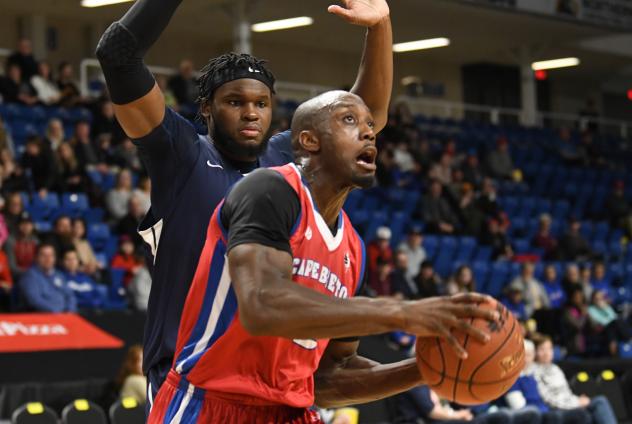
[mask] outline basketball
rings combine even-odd
[[[522,333],[519,324],[512,314],[499,302],[480,304],[480,307],[495,309],[500,313],[499,322],[489,322],[482,319],[474,319],[472,325],[488,332],[491,338],[485,345],[466,334],[454,332],[458,340],[468,353],[467,359],[462,359],[457,356],[447,341],[439,338],[421,338],[417,340],[416,348],[417,362],[422,376],[426,384],[442,398],[464,405],[474,405],[489,402],[504,394],[516,381],[524,366],[525,358]]]

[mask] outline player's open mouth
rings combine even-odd
[[[368,171],[376,171],[376,166],[375,162],[377,155],[377,149],[372,146],[366,148],[357,156],[356,161],[357,164]]]

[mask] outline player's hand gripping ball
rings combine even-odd
[[[496,322],[479,319],[473,319],[472,325],[486,331],[490,336],[490,340],[485,344],[455,330],[452,331],[469,355],[466,359],[459,358],[445,340],[433,337],[419,338],[416,345],[417,363],[425,383],[441,397],[463,405],[473,405],[485,403],[502,396],[516,381],[525,365],[525,355],[521,327],[513,315],[499,301],[479,304],[477,307],[494,309],[499,312],[500,319]]]

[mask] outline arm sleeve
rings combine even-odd
[[[275,248],[292,254],[289,242],[294,227],[300,215],[300,204],[297,193],[278,172],[267,169],[261,169],[252,173],[235,185],[227,197],[221,211],[221,220],[224,226],[228,231],[228,250],[238,245],[246,243],[255,243]]]
[[[199,137],[193,125],[187,120],[167,107],[163,121],[160,125],[147,135],[133,141],[137,148],[139,156],[152,182],[151,197],[152,208],[157,219],[166,217],[170,207],[175,201],[177,195],[191,171],[200,153]]]

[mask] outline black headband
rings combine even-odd
[[[265,72],[260,68],[249,66],[245,67],[240,65],[239,67],[229,68],[213,74],[208,86],[210,94],[214,93],[217,88],[231,81],[239,79],[254,79],[259,81],[266,85],[274,95],[275,92],[274,87],[275,82],[273,77],[267,76]]]

